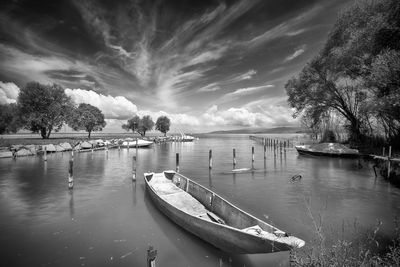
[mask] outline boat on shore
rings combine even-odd
[[[352,158],[359,157],[360,155],[359,151],[356,149],[351,149],[344,145],[337,143],[319,143],[321,144],[305,145],[301,145],[295,146],[296,149],[300,155],[323,156],[335,157]]]
[[[132,141],[126,141],[122,142],[122,143],[121,147],[125,147],[134,148],[137,146],[138,148],[143,147],[148,147],[150,146],[155,142],[139,139],[138,138],[136,142],[136,140]]]
[[[177,224],[188,231],[225,252],[243,254],[270,253],[282,251],[286,251],[304,246],[304,241],[285,232],[251,215],[240,209],[212,191],[206,188],[184,176],[174,171],[165,171],[161,173],[145,173],[144,178],[147,190],[156,207]]]

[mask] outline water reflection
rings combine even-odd
[[[138,266],[137,262],[145,263],[144,255],[148,243],[153,244],[160,252],[159,262],[164,266],[219,266],[221,260],[223,266],[275,266],[288,260],[288,254],[235,256],[225,254],[187,233],[171,222],[144,197],[143,172],[175,169],[175,153],[180,153],[180,165],[182,174],[209,188],[241,208],[264,220],[264,215],[281,229],[291,232],[308,241],[314,237],[306,207],[306,198],[311,200],[310,210],[315,214],[324,214],[326,228],[340,229],[343,220],[352,222],[356,218],[364,228],[371,226],[379,219],[383,221],[381,232],[383,236],[390,236],[394,229],[393,216],[400,213],[400,190],[374,175],[370,167],[358,168],[357,160],[321,158],[298,156],[296,151],[289,149],[281,156],[280,151],[270,147],[264,160],[262,146],[253,142],[245,135],[205,136],[194,143],[168,143],[158,144],[148,149],[137,149],[137,183],[132,183],[132,156],[136,155],[136,149],[109,150],[108,155],[103,150],[92,153],[75,153],[74,166],[75,187],[70,193],[67,185],[69,153],[49,155],[46,163],[39,157],[31,157],[0,160],[0,243],[5,244],[1,248],[7,260],[12,259],[18,265],[27,265],[29,260],[35,265],[57,260],[65,262],[65,266],[77,265],[75,260],[84,255],[94,266],[105,259],[110,263],[110,256],[115,255],[122,261],[115,265]],[[232,173],[232,148],[236,149],[237,168],[247,168],[251,165],[251,146],[255,146],[256,155],[254,165],[257,170],[245,173]],[[213,170],[208,169],[208,150],[213,149]],[[302,180],[292,184],[290,178],[297,174],[302,175]],[[21,250],[25,260],[20,260],[15,256]],[[120,255],[139,250],[121,259]],[[52,235],[62,230],[65,235]],[[127,242],[113,242],[123,239]],[[328,238],[336,235],[328,233]],[[89,247],[95,248],[88,252]]]

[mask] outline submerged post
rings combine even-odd
[[[265,143],[263,149],[264,147],[264,161],[266,158],[266,145]]]
[[[212,151],[210,148],[209,153],[209,169],[212,169]]]
[[[47,146],[45,146],[44,149],[44,161],[47,161]]]
[[[94,149],[94,144],[92,142],[91,147],[91,152],[93,155]]]
[[[153,250],[155,249],[151,246],[149,246],[149,249],[147,251],[147,267],[155,267],[156,265],[155,261],[156,259],[157,254],[157,250]]]
[[[235,169],[236,163],[236,151],[234,147],[233,149],[233,169]]]
[[[383,147],[383,151],[382,156],[385,156],[385,147]]]
[[[74,184],[73,181],[74,180],[73,175],[73,159],[72,157],[69,161],[69,168],[68,183],[68,187],[69,189],[73,189]]]
[[[179,153],[176,153],[176,172],[179,172]]]
[[[252,146],[252,168],[254,168],[254,146]]]
[[[132,159],[132,180],[135,181],[136,181],[136,160],[137,160],[136,156],[133,156]]]
[[[390,160],[391,156],[391,146],[389,146],[388,157],[388,169],[387,178],[390,178],[390,172],[391,164]]]

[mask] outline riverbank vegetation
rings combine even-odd
[[[398,149],[400,145],[400,19],[400,0],[384,0],[370,1],[366,0],[356,2],[340,15],[329,36],[323,48],[316,57],[309,62],[298,75],[287,82],[285,88],[289,97],[288,102],[295,111],[294,116],[302,118],[303,124],[315,133],[331,131],[337,135],[347,132],[347,140],[352,146],[390,144]]]

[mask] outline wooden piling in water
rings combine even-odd
[[[236,151],[234,147],[233,149],[233,169],[235,169],[236,165]]]
[[[388,157],[388,167],[387,178],[390,178],[390,174],[391,162],[390,160],[391,156],[391,146],[389,146]]]
[[[149,246],[149,249],[147,251],[147,267],[156,267],[156,263],[155,262],[157,254],[157,250],[153,250],[155,249],[151,246]]]
[[[47,161],[47,146],[45,146],[44,149],[44,161]]]
[[[73,189],[74,184],[73,180],[74,182],[73,171],[73,159],[72,157],[69,161],[68,178],[68,187],[69,189]]]
[[[180,167],[179,166],[179,153],[176,153],[176,172],[179,172]]]
[[[264,149],[264,161],[266,158],[266,145],[265,143],[263,147]]]
[[[209,153],[209,169],[212,169],[212,151],[210,148]]]
[[[252,168],[254,164],[254,158],[255,160],[254,155],[254,146],[252,146]]]
[[[95,145],[91,144],[91,151],[92,155],[94,151],[94,146]]]
[[[132,159],[132,180],[135,181],[136,181],[136,163],[137,159],[136,156],[133,156]]]
[[[385,147],[383,147],[382,157],[383,156],[385,156]]]

